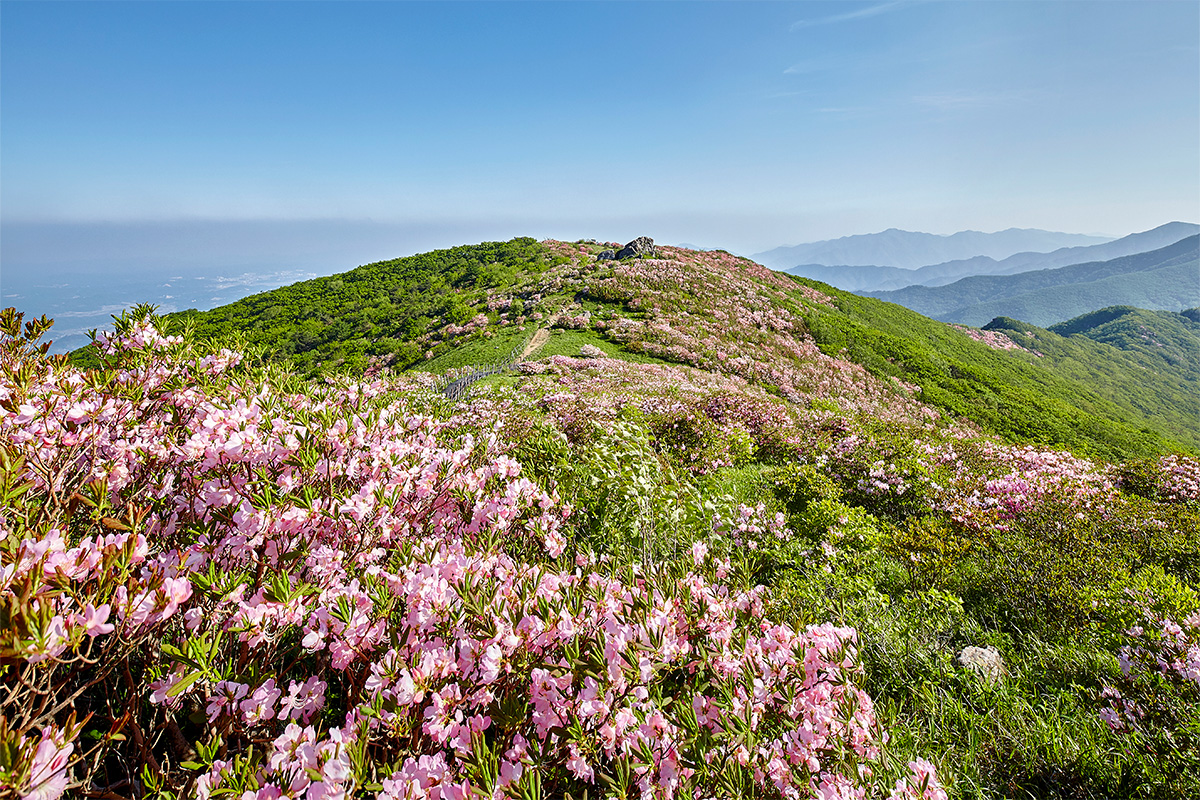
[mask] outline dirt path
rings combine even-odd
[[[549,330],[545,328],[541,328],[536,331],[534,335],[525,347],[521,355],[522,360],[526,359],[533,353],[542,347],[549,340]]]
[[[546,326],[538,329],[532,338],[526,345],[520,357],[523,361],[542,347],[548,340],[550,335],[549,328],[557,319],[557,314],[546,320]]]

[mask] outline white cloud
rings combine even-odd
[[[814,26],[844,22],[873,17],[903,6],[912,4],[913,0],[892,0],[888,2],[880,3],[853,11],[812,19],[800,20],[792,24],[791,30],[795,30]]]

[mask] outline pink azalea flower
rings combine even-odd
[[[48,727],[43,729],[33,754],[28,787],[21,795],[21,800],[57,800],[64,792],[69,782],[67,769],[74,744],[62,741],[62,734]]]

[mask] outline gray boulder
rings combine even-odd
[[[616,253],[612,250],[604,250],[596,255],[597,260],[613,260],[617,258]]]
[[[616,259],[622,259],[638,257],[652,257],[657,253],[652,238],[643,236],[637,238],[629,243],[616,254]]]

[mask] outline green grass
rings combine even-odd
[[[414,365],[413,371],[428,372],[441,374],[451,370],[465,367],[484,366],[504,361],[516,349],[518,354],[533,337],[538,328],[528,323],[522,331],[515,330],[502,332],[490,338],[478,337],[427,361]],[[550,329],[548,340],[539,348],[528,356],[528,360],[538,360],[557,355],[573,357],[579,357],[581,348],[585,345],[592,345],[600,349],[609,357],[635,363],[669,363],[653,357],[631,352],[589,330]]]
[[[1181,371],[1147,370],[1138,354],[1078,336],[1067,338],[1033,326],[1020,325],[1034,337],[1013,336],[1017,341],[1044,354],[1040,357],[1025,351],[996,351],[957,330],[898,305],[844,292],[808,279],[794,279],[837,298],[837,311],[807,306],[802,310],[808,328],[824,352],[858,362],[879,377],[895,376],[922,387],[922,400],[973,421],[1011,441],[1063,447],[1088,455],[1117,459],[1177,451],[1200,452],[1200,388]]]
[[[592,345],[600,349],[609,357],[635,363],[654,363],[661,364],[670,363],[654,357],[628,351],[619,344],[606,339],[596,332],[589,330],[551,329],[549,341],[530,357],[536,359],[557,355],[579,357],[581,348],[585,345]]]
[[[527,323],[521,331],[514,327],[510,330],[504,329],[491,338],[478,336],[459,346],[412,367],[413,371],[441,374],[457,368],[484,366],[503,362],[516,350],[519,356],[520,351],[533,336],[537,329],[532,325]]]

